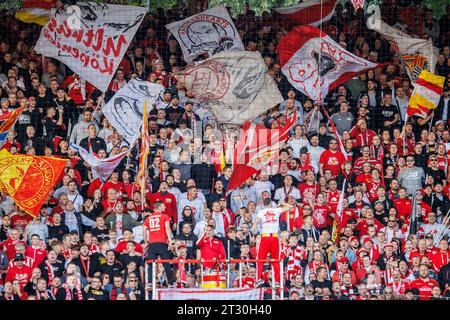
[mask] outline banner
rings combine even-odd
[[[42,205],[47,199],[48,194],[52,190],[65,167],[67,163],[67,159],[62,159],[50,157],[33,156],[23,155],[13,155],[4,149],[0,151],[0,189],[9,195],[14,202],[23,210],[34,217],[39,213]]]
[[[253,119],[284,100],[279,91],[274,81],[267,73],[267,68],[259,52],[241,51],[226,51],[218,54],[201,62],[196,65],[177,74],[177,79],[185,85],[186,89],[190,90],[201,103],[202,107],[210,111],[217,119],[218,123],[225,124],[241,125],[246,122]]]
[[[193,61],[197,56],[206,54],[208,57],[223,51],[234,50],[244,51],[245,49],[237,30],[227,10],[223,5],[219,5],[185,19],[171,23],[166,25],[166,27],[178,41],[183,52],[184,60],[189,63]]]
[[[235,288],[237,289],[166,289],[158,290],[158,296],[157,300],[263,300],[263,288],[251,289],[241,289]]]
[[[102,159],[99,158],[90,153],[85,149],[81,147],[74,144],[70,144],[70,148],[71,148],[78,152],[82,159],[88,163],[89,167],[91,167],[94,178],[99,178],[103,182],[107,181],[110,176],[116,167],[117,167],[128,152],[128,151],[123,152],[119,154],[108,158]]]
[[[271,163],[278,162],[276,158],[288,137],[290,131],[295,123],[297,118],[296,113],[294,115],[286,119],[286,123],[284,127],[275,129],[269,129],[259,124],[255,124],[250,122],[246,122],[243,127],[235,153],[234,157],[236,160],[235,166],[227,188],[227,194],[238,187],[254,174],[266,167]]]
[[[406,57],[409,55],[415,55],[420,54],[425,60],[420,67],[434,73],[438,55],[438,49],[433,46],[431,39],[426,39],[414,38],[382,21],[379,6],[370,4],[367,8],[367,12],[368,18],[366,23],[368,28],[379,33],[387,40],[392,43],[397,47],[400,54]],[[406,69],[411,79],[414,79],[409,68]]]
[[[123,56],[132,40],[146,13],[146,8],[133,6],[102,4],[78,2],[76,6],[70,6],[71,10],[58,9],[50,19],[49,23],[43,27],[35,49],[39,53],[47,57],[54,58],[65,64],[82,78],[87,80],[101,91],[105,92]]]
[[[319,26],[320,24],[330,20],[334,13],[337,2],[336,0],[310,0],[284,8],[277,8],[273,10],[280,14],[284,16],[284,24],[293,26],[306,25]]]
[[[287,77],[288,81],[298,90],[315,101],[322,101],[331,90],[357,75],[370,69],[380,66],[380,65],[366,60],[344,49],[330,37],[317,28],[312,26],[302,26],[294,29],[285,35],[281,40],[277,47],[283,74]]]
[[[415,115],[425,118],[431,110],[435,109],[439,103],[443,90],[445,81],[445,77],[438,76],[429,72],[423,69],[422,71],[417,79],[414,83],[414,89],[408,104],[407,111],[408,116]]]
[[[9,113],[2,115],[0,115],[0,150],[3,146],[4,142],[6,139],[10,131],[14,126],[21,114],[27,107],[25,105],[24,107],[20,107],[16,109]]]
[[[21,9],[16,12],[15,17],[23,22],[28,23],[35,23],[43,26],[49,21],[51,13],[51,9],[54,7],[58,0],[24,0]]]
[[[132,79],[111,98],[101,111],[112,125],[119,133],[131,146],[139,138],[141,125],[142,125],[144,101],[147,97],[149,106],[153,105],[156,100],[164,88],[163,86],[145,81],[134,79]]]

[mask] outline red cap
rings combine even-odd
[[[186,245],[182,243],[178,246],[178,249],[185,248],[186,248]]]
[[[360,252],[363,252],[370,253],[366,250],[368,249],[362,248],[358,249],[357,252],[358,256]]]
[[[354,240],[358,240],[358,237],[354,236],[350,236],[348,240],[350,242],[352,242]]]
[[[349,260],[348,258],[344,256],[345,257],[340,258],[338,261],[339,263],[346,262],[347,262],[348,264]]]
[[[373,243],[372,239],[368,236],[364,238],[363,243],[364,244],[369,241],[372,242],[373,245]]]

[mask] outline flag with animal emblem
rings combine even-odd
[[[142,140],[140,152],[139,167],[138,173],[136,177],[136,182],[140,188],[142,197],[143,200],[145,195],[146,181],[148,174],[147,165],[147,161],[150,149],[150,139],[148,127],[148,112],[147,99],[145,99],[144,102],[142,129],[141,138]]]
[[[0,115],[0,149],[2,148],[7,137],[9,133],[14,126],[21,114],[25,109],[27,107],[23,106],[25,107],[20,107],[16,109],[9,113],[2,115]]]
[[[87,2],[77,2],[76,6],[71,6],[67,9],[59,8],[51,17],[49,22],[42,28],[40,36],[35,48],[36,52],[56,59],[65,64],[82,78],[87,80],[101,91],[105,92],[117,69],[121,60],[133,38],[143,19],[147,9],[143,7]]]
[[[284,25],[290,25],[294,26],[305,25],[319,26],[320,24],[330,20],[334,13],[337,2],[336,0],[310,0],[284,8],[279,8],[273,9],[282,16],[282,20]]]
[[[237,188],[255,173],[264,168],[269,164],[274,162],[285,142],[289,138],[289,133],[296,121],[297,116],[294,112],[294,115],[287,119],[284,127],[272,129],[268,129],[260,124],[255,124],[251,122],[246,122],[243,126],[242,131],[235,153],[236,162],[234,166],[234,169],[227,188],[227,193]]]
[[[81,147],[74,144],[70,144],[70,148],[78,152],[78,153],[84,161],[88,163],[89,167],[91,168],[94,179],[99,178],[101,182],[106,182],[111,175],[115,168],[117,167],[129,151],[125,151],[119,154],[103,159],[100,158]]]
[[[416,80],[423,69],[425,65],[426,61],[426,59],[423,55],[419,54],[406,54],[401,56],[401,59],[407,70],[408,75],[410,76],[411,80],[415,81]]]
[[[401,55],[421,55],[426,60],[422,63],[422,68],[431,72],[434,73],[438,55],[438,49],[433,46],[431,38],[429,39],[414,38],[403,32],[395,28],[390,26],[381,19],[380,10],[379,5],[370,4],[367,8],[367,14],[368,18],[366,23],[368,28],[379,33],[388,41],[395,45]],[[413,76],[408,67],[407,70],[409,76],[413,80]]]
[[[43,26],[49,21],[51,14],[51,10],[57,2],[57,0],[24,0],[21,9],[16,12],[15,17],[23,22],[28,23],[35,23],[39,25]]]
[[[226,51],[215,55],[177,74],[177,79],[183,83],[187,89],[192,92],[206,110],[210,111],[217,119],[219,123],[224,124],[241,125],[248,121],[253,119],[284,100],[279,91],[274,81],[267,73],[267,68],[259,52],[241,51]]]
[[[332,235],[332,239],[331,240],[336,243],[337,240],[338,242],[340,231],[341,220],[343,208],[343,203],[345,195],[346,179],[344,179],[343,185],[341,190],[335,217],[333,223]]]
[[[13,155],[3,148],[0,152],[0,189],[9,195],[14,202],[23,210],[35,218],[40,210],[42,205],[47,199],[48,194],[53,188],[67,163],[67,159],[62,159],[51,157],[47,157],[23,155]]]
[[[281,40],[277,48],[279,54],[282,71],[292,85],[298,90],[317,102],[322,101],[331,90],[357,75],[370,69],[378,67],[380,64],[373,63],[357,56],[341,47],[330,37],[317,28],[312,26],[302,26],[294,29],[285,35]]]
[[[223,51],[234,50],[242,51],[245,50],[244,46],[236,28],[227,10],[223,5],[220,5],[189,17],[183,20],[177,21],[166,25],[166,27],[177,40],[182,50],[185,61],[189,63],[199,56],[203,56],[208,57]]]
[[[443,89],[445,80],[445,77],[438,76],[429,72],[423,69],[419,76],[413,84],[414,88],[413,92],[411,96],[408,104],[407,111],[408,116],[415,115],[425,118],[431,110],[435,109],[439,103],[441,97],[443,93]]]
[[[144,113],[143,109],[145,98],[149,105],[153,105],[165,88],[161,85],[152,83],[145,81],[134,79],[132,79],[111,98],[102,109],[103,114],[123,138],[132,146],[139,137]]]

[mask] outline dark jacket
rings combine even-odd
[[[90,151],[89,144],[89,139],[91,142],[91,144],[93,152],[97,153],[102,149],[106,151],[106,143],[102,138],[98,137],[92,138],[86,137],[80,141],[80,146],[85,149],[85,150]]]

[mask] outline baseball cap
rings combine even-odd
[[[14,260],[17,261],[24,261],[25,259],[23,255],[24,254],[18,253],[14,255],[16,256],[15,257]]]
[[[0,103],[4,103],[4,102],[8,101],[8,98],[2,98],[0,101]]]
[[[430,233],[429,233],[425,235],[425,239],[433,239],[433,235]]]
[[[69,233],[72,235],[73,234],[77,234],[78,236],[79,232],[77,230],[73,230]]]
[[[344,256],[344,257],[341,258],[337,261],[340,263],[347,262],[348,264],[349,260],[348,258]]]
[[[368,236],[365,238],[364,237],[363,244],[366,244],[364,243],[371,241],[369,242],[373,243],[372,239]]]
[[[358,240],[358,237],[354,236],[350,236],[348,240],[350,242],[352,242],[354,240]]]

